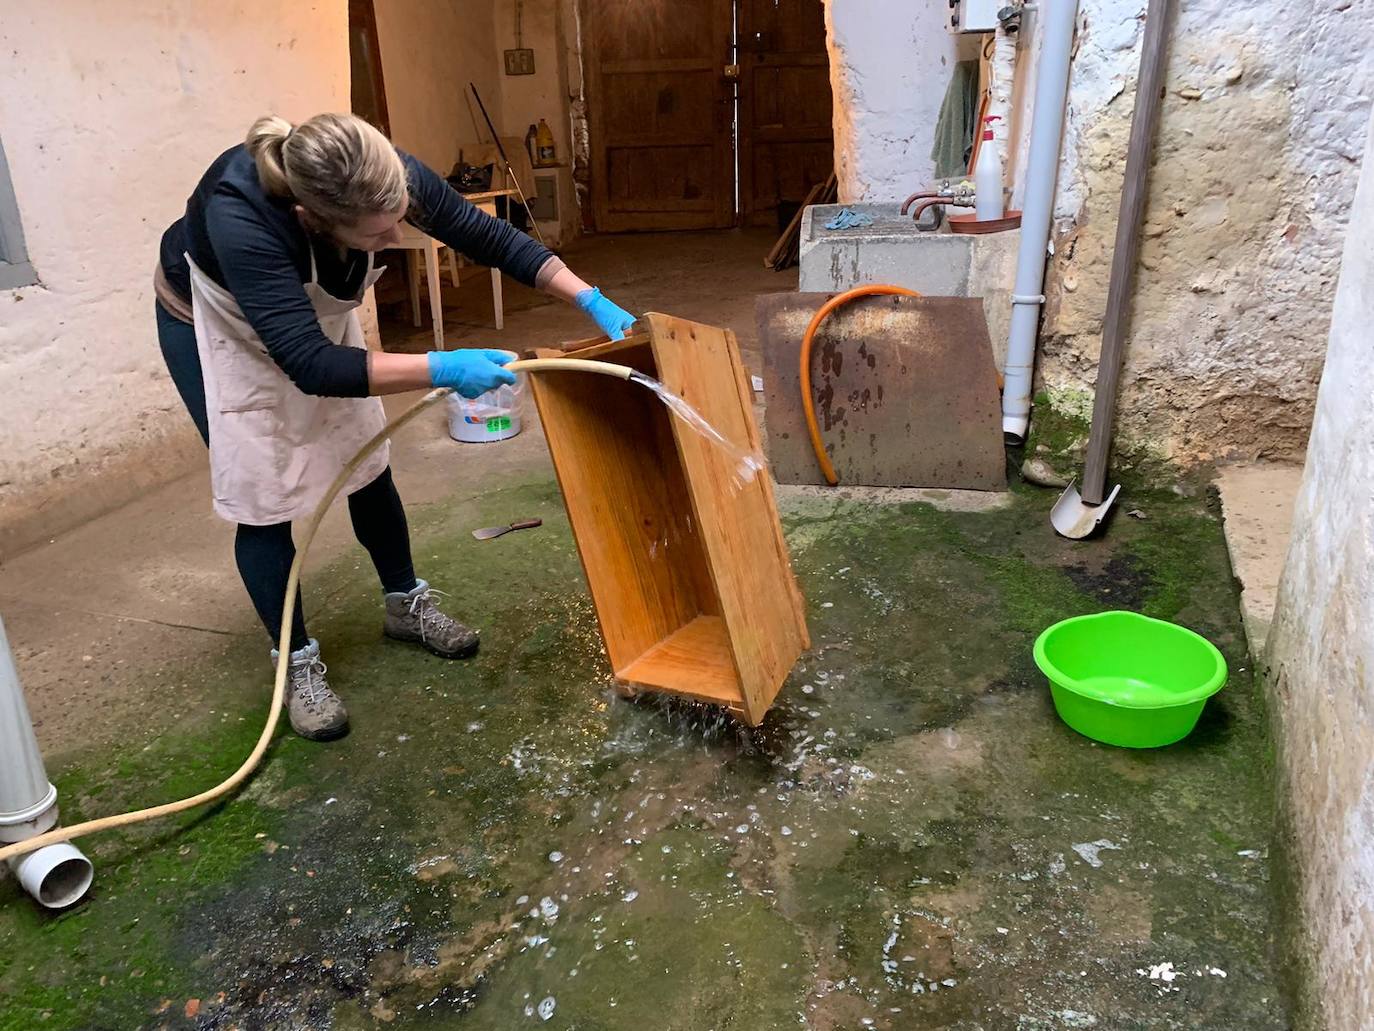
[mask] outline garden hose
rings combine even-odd
[[[0,849],[0,862],[44,847],[105,830],[110,830],[188,810],[219,799],[241,785],[260,763],[277,729],[289,672],[292,619],[302,566],[323,518],[358,466],[395,432],[453,391],[441,388],[433,390],[388,423],[358,450],[336,477],[309,518],[289,574],[283,604],[283,617],[274,687],[266,722],[252,752],[232,775],[215,786],[188,798],[143,809],[57,828]],[[504,367],[513,372],[585,372],[611,376],[623,380],[655,385],[655,380],[627,366],[570,357],[515,360]]]
[[[824,447],[815,411],[812,393],[810,368],[813,339],[821,323],[831,312],[853,300],[868,296],[880,296],[889,295],[913,297],[922,296],[916,291],[893,285],[864,285],[837,295],[822,305],[812,318],[802,338],[800,352],[800,381],[802,405],[813,450],[823,475],[830,486],[838,485],[838,477]]]

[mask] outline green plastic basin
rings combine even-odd
[[[1136,748],[1160,747],[1183,739],[1194,729],[1208,698],[1221,689],[1227,679],[1227,666],[1217,647],[1187,628],[1127,611],[1110,611],[1063,620],[1042,632],[1034,646],[1034,660],[1050,682],[1055,709],[1067,725],[1083,735],[1108,744]]]

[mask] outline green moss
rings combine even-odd
[[[3,1031],[26,1031],[37,1026],[132,1026],[146,1017],[157,997],[186,998],[195,979],[172,962],[168,950],[181,908],[241,872],[261,849],[253,835],[273,826],[272,816],[241,797],[223,805],[81,843],[96,866],[96,884],[90,900],[74,910],[53,916],[36,908],[11,879],[0,886],[0,992],[6,999],[0,1018]],[[83,803],[77,791],[63,807],[67,822],[188,794],[214,783],[233,770],[243,753],[221,762],[237,742],[231,739],[225,748],[200,755],[192,740],[163,741],[138,755],[85,774],[58,777],[64,788],[73,788],[86,777],[109,777],[120,789],[103,790],[98,810]],[[156,797],[138,794],[157,785]]]
[[[1026,454],[1046,454],[1050,461],[1080,458],[1090,431],[1092,406],[1090,394],[1084,406],[1082,398],[1073,398],[1063,395],[1052,396],[1044,392],[1036,395],[1033,401],[1033,412],[1026,447]]]
[[[799,663],[763,729],[743,732],[709,710],[651,698],[633,706],[616,700],[575,550],[554,485],[538,479],[432,507],[415,517],[417,565],[484,633],[479,657],[455,664],[380,639],[372,574],[351,556],[310,578],[311,598],[328,599],[311,623],[353,715],[354,733],[326,747],[282,735],[249,788],[221,807],[91,842],[98,892],[82,909],[56,918],[40,915],[7,885],[0,903],[0,1028],[139,1026],[168,999],[169,1015],[199,997],[215,1026],[375,1026],[416,1027],[544,1025],[524,1009],[555,997],[554,1027],[748,1028],[814,1026],[1061,1026],[1064,1010],[1097,1014],[1100,1026],[1280,1027],[1265,862],[1236,855],[1267,843],[1269,810],[1262,708],[1245,673],[1236,598],[1211,500],[1140,491],[1132,500],[1150,519],[1118,519],[1101,540],[1064,542],[1047,525],[1051,493],[1018,489],[1005,509],[979,514],[815,500],[789,505],[785,517],[817,647]],[[1029,653],[1036,634],[1056,619],[1121,603],[1192,623],[1219,642],[1237,673],[1190,740],[1171,749],[1141,754],[1093,745],[1057,722]],[[259,643],[234,644],[181,677],[225,713],[115,754],[75,754],[55,770],[70,820],[189,793],[225,776],[252,745],[268,680]],[[1192,979],[1168,995],[1134,971],[1162,959],[1227,969],[1229,979]],[[479,544],[469,529],[529,514],[546,520],[543,530]],[[1091,867],[1072,847],[1103,838],[1120,845]]]
[[[1094,399],[1092,392],[1063,388],[1039,393],[1035,397],[1025,455],[1044,458],[1067,477],[1075,477],[1084,457],[1091,431]],[[1159,441],[1133,436],[1118,425],[1113,436],[1110,475],[1114,482],[1121,482],[1130,489],[1149,489],[1152,484],[1171,483],[1179,478],[1179,472],[1169,464]]]

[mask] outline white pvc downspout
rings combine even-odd
[[[20,842],[54,828],[58,821],[57,793],[47,777],[2,621],[0,621],[0,845]],[[93,867],[89,860],[70,843],[61,842],[10,858],[7,863],[24,888],[44,907],[58,909],[74,904],[85,894],[93,880]]]
[[[1036,77],[1031,132],[1023,197],[1021,231],[1013,292],[1003,398],[1003,432],[1008,442],[1023,443],[1028,432],[1033,369],[1047,254],[1059,160],[1077,6],[1077,0],[1040,0],[1035,9],[1043,23],[1041,45]]]

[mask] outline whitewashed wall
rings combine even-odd
[[[201,461],[202,448],[164,370],[156,341],[151,283],[161,232],[178,216],[199,175],[217,154],[242,139],[252,119],[268,111],[299,119],[322,110],[347,110],[349,103],[347,11],[341,0],[284,4],[258,0],[119,0],[66,0],[60,3],[7,4],[0,19],[0,128],[38,285],[0,294],[0,556],[113,506]]]
[[[571,153],[571,126],[569,116],[569,83],[562,7],[565,0],[523,0],[521,46],[535,51],[535,75],[502,76],[501,107],[505,134],[522,138],[529,125],[545,119],[553,132],[559,161],[569,161]],[[507,0],[493,0],[497,58],[501,60],[501,51],[517,47],[514,6]]]
[[[1224,457],[1300,457],[1305,447],[1325,348],[1335,279],[1365,139],[1374,68],[1364,37],[1368,9],[1358,4],[1309,1],[1244,4],[1192,0],[1178,5],[1148,204],[1121,401],[1128,440],[1181,459]],[[1093,382],[1139,50],[1144,0],[1083,0],[1061,185],[1059,249],[1051,271],[1042,376],[1066,404],[1085,401]]]
[[[1291,840],[1301,878],[1300,898],[1311,958],[1309,993],[1305,1007],[1306,1025],[1337,1029],[1374,1027],[1374,620],[1374,354],[1370,326],[1374,310],[1374,141],[1364,154],[1364,171],[1351,213],[1305,474],[1268,648]]]
[[[953,35],[946,31],[951,14],[946,0],[826,0],[826,17],[834,108],[835,161],[842,202],[900,200],[933,182],[934,164],[930,156],[937,118],[955,62],[978,57],[978,38]]]

